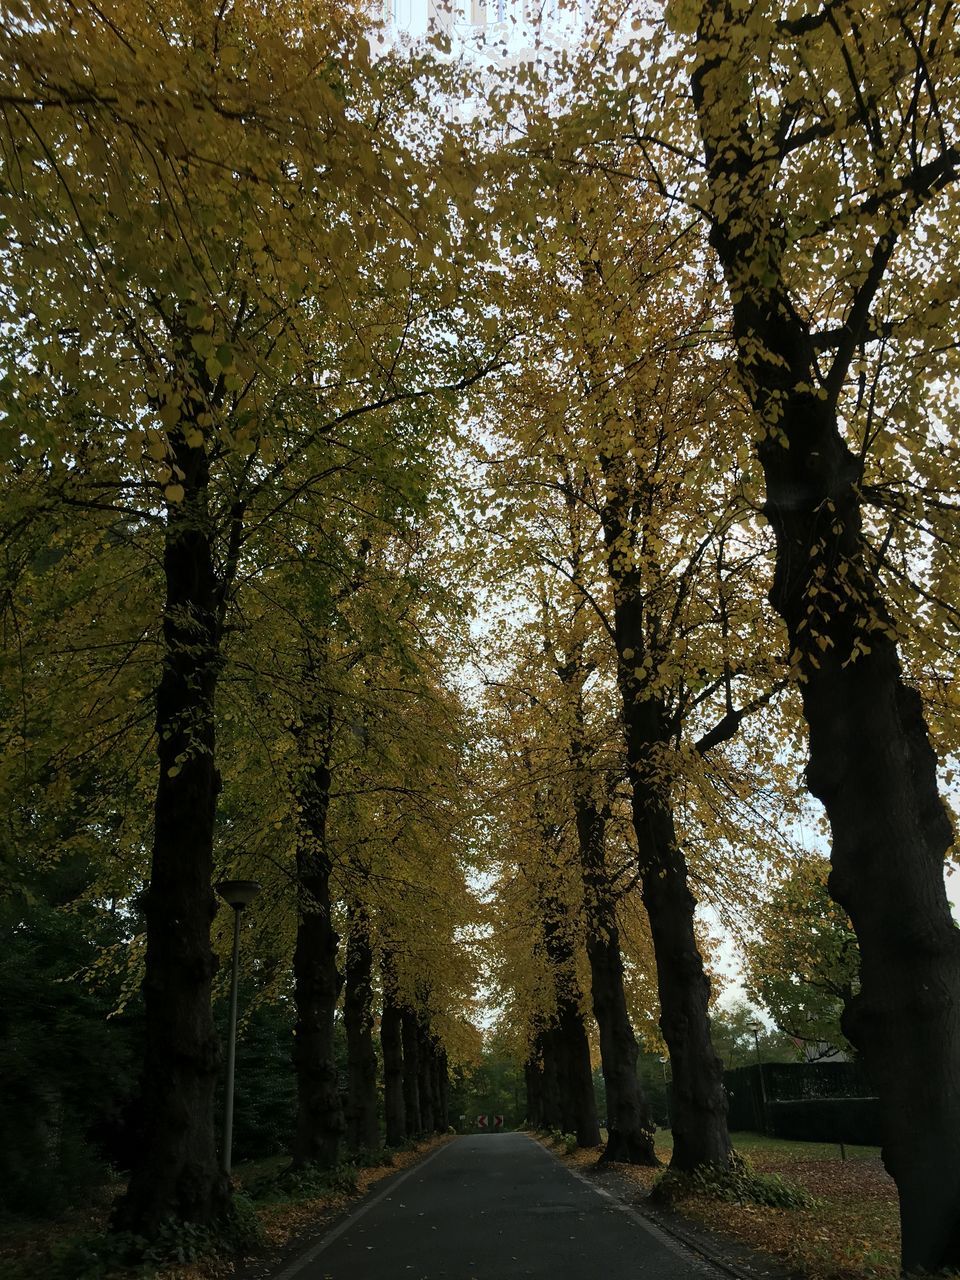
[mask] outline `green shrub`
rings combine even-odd
[[[575,1135],[568,1133],[563,1133],[560,1139],[564,1154],[570,1155],[577,1149],[578,1143]]]
[[[668,1168],[657,1177],[651,1191],[651,1198],[666,1203],[670,1203],[697,1195],[739,1204],[750,1203],[782,1209],[808,1209],[817,1207],[817,1201],[803,1188],[775,1174],[757,1173],[745,1158],[734,1152],[729,1169],[707,1165],[690,1172],[681,1172]]]
[[[295,1202],[302,1200],[321,1198],[335,1194],[354,1194],[358,1191],[357,1168],[353,1163],[343,1163],[329,1169],[310,1164],[298,1170],[288,1169],[250,1185],[250,1192],[255,1200],[268,1203]]]

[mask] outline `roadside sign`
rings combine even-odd
[[[477,1116],[477,1124],[478,1128],[488,1128],[488,1118],[486,1114],[481,1114]]]
[[[502,1129],[504,1121],[504,1115],[496,1115],[493,1117],[494,1123],[494,1129]]]

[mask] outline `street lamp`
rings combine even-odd
[[[228,1045],[222,1160],[224,1172],[229,1176],[231,1169],[236,1037],[238,992],[240,920],[243,909],[252,902],[261,887],[258,882],[243,880],[222,880],[215,886],[221,898],[234,910],[234,927]]]
[[[662,1070],[665,1098],[665,1105],[667,1121],[667,1128],[672,1128],[672,1124],[670,1115],[669,1096],[669,1090],[666,1071],[666,1065],[669,1059],[667,1055],[661,1055],[659,1058]]]
[[[753,1033],[756,1051],[760,1084],[762,1108],[761,1124],[762,1132],[766,1135],[768,1128],[767,1116],[768,1112],[764,1073],[759,1043],[759,1034],[763,1027],[759,1022],[755,1021],[747,1024],[748,1029]]]

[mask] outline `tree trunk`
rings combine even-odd
[[[406,1131],[407,1135],[411,1137],[417,1136],[423,1131],[420,1108],[419,1076],[418,1028],[415,1013],[408,1007],[404,1005],[401,1015],[401,1027],[403,1054],[403,1091]]]
[[[643,900],[649,917],[657,970],[661,1030],[668,1046],[674,1073],[673,1153],[670,1166],[686,1171],[706,1164],[727,1168],[731,1154],[721,1062],[712,1047],[708,1011],[710,986],[696,942],[694,923],[696,902],[689,888],[686,863],[677,841],[668,784],[656,776],[655,757],[671,741],[671,731],[661,700],[644,687],[642,662],[647,650],[644,586],[629,556],[630,514],[638,496],[624,473],[622,460],[607,459],[604,466],[607,490],[602,516],[614,602],[614,630],[631,791],[632,815],[637,841]]]
[[[669,1051],[673,1075],[671,1116],[674,1148],[670,1166],[685,1171],[706,1164],[727,1167],[730,1157],[726,1095],[723,1088],[722,1063],[712,1047],[707,1009],[710,987],[693,931],[695,900],[689,888],[685,860],[677,844],[672,811],[658,800],[659,789],[648,787],[638,778],[634,785],[634,820],[644,855],[641,881],[643,902],[648,913],[657,964],[658,990],[661,1009],[660,1025]]]
[[[437,1132],[446,1133],[450,1127],[449,1110],[449,1074],[447,1054],[445,1048],[440,1048],[437,1058]]]
[[[576,802],[576,827],[587,902],[586,948],[591,971],[592,1006],[599,1030],[602,1068],[606,1087],[608,1140],[602,1159],[651,1166],[660,1165],[654,1149],[655,1125],[637,1073],[638,1047],[627,1009],[615,902],[606,871],[604,842],[607,817],[582,794]]]
[[[214,705],[219,666],[218,586],[213,565],[211,524],[207,504],[209,473],[205,449],[188,447],[180,432],[170,435],[185,492],[182,503],[168,506],[164,553],[166,595],[163,624],[163,663],[156,703],[158,771],[151,876],[144,904],[147,937],[144,984],[146,1045],[142,1089],[143,1134],[127,1191],[116,1210],[116,1227],[153,1239],[165,1218],[210,1224],[226,1213],[230,1200],[230,1186],[218,1159],[213,1108],[220,1054],[211,1011],[211,984],[218,965],[210,947],[210,928],[217,904],[211,887],[215,809],[220,783],[216,767]]]
[[[294,960],[296,1022],[294,1046],[294,1063],[297,1085],[297,1116],[293,1147],[293,1167],[299,1168],[312,1163],[328,1169],[337,1165],[344,1124],[334,1050],[335,1011],[343,980],[337,966],[338,936],[333,926],[330,887],[331,866],[326,851],[326,826],[330,787],[329,738],[324,759],[308,770],[306,784],[301,791],[302,829],[296,852],[300,892],[299,915]],[[302,741],[310,743],[313,735],[304,729]]]
[[[543,933],[545,950],[550,962],[556,993],[556,1022],[548,1033],[556,1046],[557,1075],[562,1129],[575,1134],[580,1147],[593,1147],[600,1144],[600,1134],[590,1059],[589,1043],[581,1009],[581,994],[575,971],[572,945],[561,918],[562,908],[557,901],[545,895],[543,902]]]
[[[417,1079],[420,1109],[421,1130],[425,1133],[431,1133],[434,1128],[433,1088],[433,1048],[430,1035],[425,1022],[418,1022],[418,1064]]]
[[[544,1127],[548,1129],[563,1129],[563,1111],[561,1105],[561,1071],[559,1058],[557,1037],[553,1028],[549,1028],[540,1033],[540,1043],[542,1059],[542,1084],[543,1118]]]
[[[543,1092],[543,1064],[539,1059],[533,1057],[533,1052],[537,1052],[536,1046],[524,1065],[524,1076],[526,1092],[526,1125],[535,1130],[545,1128]]]
[[[383,1002],[380,1034],[384,1068],[384,1088],[385,1140],[387,1146],[396,1147],[403,1143],[406,1131],[402,1029],[402,1016],[400,1007],[396,1002],[389,973],[389,966],[385,963],[383,967]]]
[[[951,915],[944,884],[944,857],[952,842],[951,825],[938,792],[937,766],[918,693],[906,684],[877,565],[862,536],[862,462],[847,445],[838,423],[837,400],[859,343],[869,340],[872,302],[895,242],[888,231],[876,241],[872,267],[840,336],[827,385],[822,387],[811,328],[795,306],[780,271],[781,223],[767,184],[759,193],[744,115],[717,91],[717,58],[710,45],[693,82],[710,184],[725,191],[730,214],[715,218],[710,236],[731,287],[740,372],[758,419],[757,451],[766,481],[766,513],[776,536],[775,575],[770,600],[786,624],[809,730],[808,786],[827,811],[833,838],[830,892],[852,919],[861,956],[861,986],[843,1017],[844,1033],[858,1049],[880,1097],[884,1128],[883,1160],[899,1190],[903,1269],[933,1272],[960,1268],[960,936]]]
[[[343,1016],[347,1043],[348,1084],[346,1116],[348,1145],[352,1151],[374,1151],[381,1145],[377,1109],[377,1061],[373,1041],[372,952],[369,937],[369,920],[363,906],[354,903],[349,914],[350,924],[347,938]]]

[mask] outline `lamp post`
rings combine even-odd
[[[666,1071],[666,1065],[669,1058],[665,1055],[660,1055],[659,1060],[661,1065],[665,1096],[665,1104],[667,1123],[667,1128],[672,1128],[672,1124],[670,1115],[669,1096],[669,1089]]]
[[[240,920],[243,909],[250,904],[262,887],[256,882],[243,880],[222,880],[215,886],[221,898],[234,910],[234,926],[227,1063],[225,1094],[225,1110],[222,1155],[223,1170],[229,1176],[231,1171],[236,1038],[238,993]]]
[[[768,1112],[764,1073],[759,1043],[759,1033],[762,1029],[762,1025],[758,1021],[747,1024],[754,1036],[759,1075],[762,1107],[761,1122],[762,1131],[765,1135],[768,1130],[767,1112]]]

